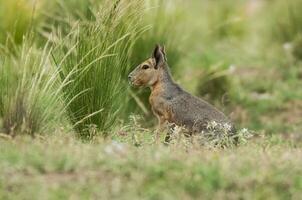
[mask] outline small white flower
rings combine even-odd
[[[283,48],[287,51],[291,50],[292,48],[292,44],[288,42],[283,44]]]
[[[208,129],[215,129],[219,124],[215,121],[210,121],[209,123],[208,121],[207,128]]]
[[[242,133],[247,133],[248,131],[248,129],[247,128],[243,128],[242,131]]]
[[[224,125],[223,123],[223,128],[228,131],[232,130],[231,129],[231,125],[227,123],[225,123]]]
[[[229,66],[228,71],[231,73],[235,72],[236,68],[237,67],[233,64]]]
[[[216,121],[212,121],[212,124],[211,124],[214,129],[217,125],[218,125]]]
[[[179,133],[181,130],[182,129],[178,126],[175,126],[173,130],[174,133]]]
[[[109,143],[106,147],[105,145],[104,151],[108,154],[110,155],[117,154],[122,154],[126,152],[126,146],[123,144],[116,141],[112,141],[110,145]]]

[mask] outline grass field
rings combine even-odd
[[[2,174],[0,180],[0,199],[176,199],[271,199],[300,199],[302,188],[301,149],[302,145],[301,138],[299,143],[290,139],[284,141],[280,138],[259,138],[239,147],[227,149],[211,149],[198,146],[186,145],[181,142],[173,144],[168,147],[160,144],[146,144],[139,147],[134,146],[129,143],[121,143],[114,141],[101,139],[83,143],[71,136],[64,134],[57,133],[57,135],[34,139],[28,137],[11,140],[1,140],[1,162],[0,167]]]
[[[298,0],[219,0],[215,1],[209,0],[68,0],[46,1],[14,0],[8,1],[0,0],[0,199],[297,199],[301,199],[302,193],[302,31],[302,3]],[[180,129],[176,129],[173,139],[169,145],[163,143],[165,133],[161,133],[159,140],[156,135],[156,118],[152,115],[148,101],[149,90],[129,87],[126,76],[133,68],[150,55],[156,42],[166,46],[168,62],[176,82],[191,93],[204,99],[218,107],[234,121],[239,131],[239,144],[235,145],[225,136],[206,138],[202,136],[190,138],[185,137]]]

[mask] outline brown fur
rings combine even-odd
[[[191,132],[200,132],[206,129],[207,122],[214,121],[221,123],[231,123],[224,114],[208,103],[203,100],[196,97],[183,90],[180,86],[175,83],[172,78],[167,63],[165,49],[157,45],[154,50],[152,57],[141,64],[129,74],[129,81],[136,86],[147,86],[151,88],[151,94],[149,98],[153,113],[158,119],[160,128],[167,122],[186,127]]]

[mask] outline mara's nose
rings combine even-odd
[[[128,80],[130,81],[132,77],[130,73],[128,76]]]

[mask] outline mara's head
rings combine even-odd
[[[155,84],[158,80],[161,73],[161,72],[166,65],[166,55],[164,46],[156,45],[151,57],[136,67],[128,76],[129,81],[132,85],[137,86],[143,86],[141,87],[151,86]]]

